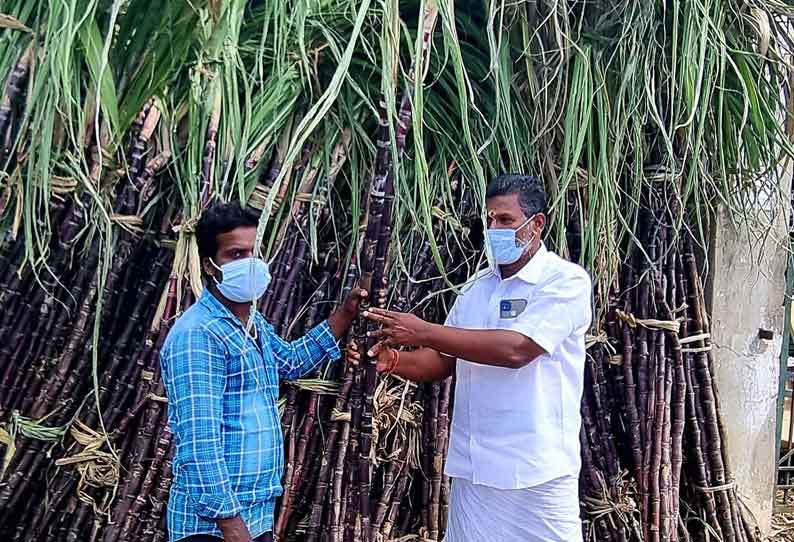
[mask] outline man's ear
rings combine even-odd
[[[538,235],[542,234],[546,224],[547,219],[545,213],[538,213],[533,221],[536,229],[538,233]]]
[[[218,271],[211,261],[209,257],[201,257],[201,263],[202,269],[205,275],[209,277],[215,277]]]

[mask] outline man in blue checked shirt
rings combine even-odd
[[[337,342],[345,335],[357,313],[361,298],[368,293],[356,288],[337,311],[303,337],[290,343],[281,339],[259,313],[251,311],[252,303],[263,295],[271,279],[266,263],[255,257],[256,219],[237,204],[215,203],[203,213],[195,231],[207,288],[199,300],[177,320],[161,351],[162,373],[169,401],[169,421],[176,438],[176,452],[173,462],[174,479],[168,505],[169,540],[248,542],[271,541],[275,499],[282,494],[283,442],[277,403],[280,379],[297,379],[323,363],[341,358]]]

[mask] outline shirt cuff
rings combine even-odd
[[[326,320],[309,331],[307,335],[313,339],[321,348],[329,359],[331,361],[336,361],[341,358],[341,351],[337,341],[327,321]]]
[[[197,496],[193,496],[192,500],[196,511],[197,515],[205,519],[214,520],[232,518],[238,516],[241,512],[241,506],[236,496],[232,493],[216,494],[203,493]]]

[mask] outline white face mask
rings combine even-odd
[[[231,301],[239,303],[245,303],[257,300],[264,294],[271,280],[268,264],[259,258],[250,257],[231,261],[219,267],[211,260],[212,265],[222,272],[222,283],[214,278],[218,289],[222,295]]]
[[[527,225],[537,215],[533,215],[516,229],[502,228],[489,228],[486,233],[488,243],[491,255],[496,265],[506,265],[511,264],[519,260],[523,255],[531,244],[531,240],[527,242],[520,241],[517,237],[517,233]]]

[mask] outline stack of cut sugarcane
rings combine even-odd
[[[0,541],[163,541],[173,447],[157,354],[173,322],[203,291],[193,230],[204,206],[213,199],[237,200],[261,212],[262,254],[270,263],[274,282],[258,307],[282,337],[296,338],[321,321],[358,281],[371,290],[369,302],[442,322],[458,286],[479,267],[487,179],[505,171],[542,175],[549,195],[548,245],[594,274],[596,319],[589,339],[583,412],[581,496],[585,536],[598,541],[757,540],[745,520],[730,471],[712,370],[708,320],[694,254],[716,205],[744,220],[754,202],[781,203],[777,162],[794,154],[781,119],[791,108],[779,90],[789,90],[790,2],[730,0],[708,3],[598,1],[479,2],[371,0],[167,0],[155,11],[150,0],[83,1],[3,0],[0,11]],[[278,540],[350,542],[444,537],[450,483],[442,476],[454,398],[452,381],[419,385],[376,373],[372,358],[356,368],[339,363],[284,386],[280,403],[285,445],[284,491],[274,527]],[[366,347],[369,324],[358,320],[349,337]],[[748,226],[768,228],[767,215]]]
[[[8,540],[164,540],[164,510],[170,485],[173,438],[167,424],[167,401],[159,374],[158,352],[175,317],[195,300],[195,292],[169,269],[178,268],[169,210],[151,222],[164,224],[154,231],[131,219],[146,203],[144,186],[159,169],[160,155],[141,157],[160,112],[150,103],[137,118],[129,144],[130,174],[115,196],[114,219],[123,225],[112,240],[112,251],[104,253],[98,237],[82,247],[78,243],[91,195],[54,202],[51,211],[59,224],[51,241],[54,264],[39,275],[25,263],[25,239],[3,241],[1,257],[3,303],[0,417],[6,421],[0,434],[5,451],[0,499],[0,534]],[[312,377],[285,384],[282,408],[286,453],[284,489],[275,530],[279,540],[349,540],[388,539],[417,532],[433,540],[443,534],[449,487],[442,475],[450,417],[452,382],[422,385],[376,376],[373,362],[359,370],[341,363]],[[321,321],[355,283],[365,281],[373,291],[372,303],[416,311],[431,320],[442,319],[448,296],[431,296],[442,287],[427,239],[419,234],[411,241],[418,249],[407,261],[408,274],[389,288],[387,283],[393,187],[386,123],[381,123],[378,164],[373,170],[362,259],[363,277],[354,259],[347,266],[336,238],[321,238],[317,258],[312,262],[306,233],[312,220],[321,220],[329,212],[322,197],[310,197],[318,177],[309,160],[300,162],[293,172],[296,194],[285,205],[289,215],[276,235],[280,248],[272,262],[273,283],[259,308],[282,336],[294,339]],[[463,261],[466,256],[446,235],[442,222],[433,227],[445,259]],[[260,186],[266,191],[278,173],[278,152]],[[113,254],[105,281],[96,269],[103,254]],[[334,156],[340,161],[331,170],[340,170],[347,140],[343,133]],[[472,214],[470,200],[455,190],[462,214]],[[403,100],[400,112],[403,127],[409,120],[409,101]],[[460,272],[447,278],[459,284],[466,278]],[[30,501],[46,502],[46,506],[30,507]],[[323,186],[334,187],[332,177]]]
[[[651,191],[641,216],[638,246],[623,265],[620,288],[613,292],[601,334],[589,338],[586,372],[586,389],[582,404],[583,426],[581,436],[583,466],[581,492],[583,517],[590,540],[643,541],[685,541],[715,538],[719,540],[754,541],[758,536],[739,502],[730,470],[713,371],[711,343],[701,281],[690,237],[671,235],[680,210],[669,197]]]
[[[10,540],[80,540],[91,536],[109,541],[164,540],[164,508],[171,478],[169,458],[173,451],[156,354],[178,309],[176,280],[167,273],[173,257],[167,234],[148,236],[123,228],[113,241],[116,249],[108,278],[101,286],[91,272],[99,251],[93,244],[81,258],[55,258],[59,266],[41,277],[24,268],[21,242],[2,244],[2,388],[6,462],[0,498],[2,534]],[[641,215],[640,244],[623,263],[620,288],[612,292],[601,334],[589,337],[582,433],[582,505],[585,534],[592,540],[640,541],[697,540],[715,532],[725,540],[755,540],[736,497],[723,442],[700,279],[689,239],[670,235],[677,216],[664,196],[652,192]],[[438,541],[444,532],[450,489],[442,469],[450,425],[452,381],[418,385],[390,377],[373,377],[371,364],[358,369],[342,364],[309,378],[285,384],[282,406],[286,457],[284,488],[274,531],[280,540],[387,540],[410,534]],[[273,262],[273,286],[259,307],[284,337],[297,337],[328,315],[334,301],[360,279],[356,264],[345,268],[332,242],[323,242],[318,262],[309,262],[302,232],[308,220],[327,211],[296,196],[283,235],[283,248]],[[391,287],[380,287],[387,258],[380,243],[388,233],[388,177],[379,181],[376,168],[371,191],[384,202],[368,205],[366,244],[374,219],[382,229],[361,267],[374,269],[370,283],[375,304],[415,310],[430,320],[443,320],[444,305],[424,302],[428,294],[442,287],[441,278],[422,283],[404,278]],[[80,202],[53,205],[61,226],[52,250],[67,252],[79,224]],[[432,276],[435,268],[427,242],[408,268],[412,279]],[[118,193],[119,217],[139,203],[126,191]],[[99,347],[98,398],[92,391],[92,348]],[[94,347],[91,322],[98,310],[103,331]],[[303,190],[310,190],[311,168],[296,169]],[[463,215],[471,206],[456,192]],[[47,506],[29,507],[31,500],[46,502]],[[451,251],[444,258],[460,258],[464,255]],[[141,114],[141,127],[152,110]],[[436,236],[445,236],[439,221]]]
[[[2,355],[0,389],[4,461],[0,500],[0,534],[7,540],[164,540],[164,508],[171,480],[170,459],[173,449],[157,353],[178,310],[176,278],[168,276],[174,253],[166,238],[120,231],[108,280],[100,288],[93,273],[99,248],[94,244],[80,259],[58,257],[59,267],[40,277],[23,267],[23,243],[5,242],[2,247]],[[442,468],[449,417],[451,382],[420,386],[392,378],[377,379],[371,393],[364,390],[365,370],[339,364],[313,377],[285,384],[282,408],[286,449],[284,492],[276,527],[280,539],[342,540],[363,538],[366,530],[389,538],[420,531],[435,539],[443,529],[447,485],[442,482]],[[329,314],[335,300],[358,280],[357,271],[345,268],[335,256],[336,246],[323,244],[320,261],[311,265],[302,254],[306,243],[298,227],[286,228],[284,249],[274,261],[274,282],[261,307],[271,323],[286,337],[296,338]],[[403,309],[413,308],[434,321],[444,314],[437,302],[424,302],[425,296],[440,286],[439,279],[415,285],[405,278],[394,288],[377,292],[382,306],[393,297]],[[61,219],[61,237],[52,245],[66,254],[81,207],[75,202],[52,209]],[[412,277],[432,276],[434,265],[427,246],[411,263]],[[92,320],[100,316],[99,367],[92,371]],[[304,220],[309,204],[295,200],[295,225]],[[98,401],[93,389],[92,374],[97,374]],[[367,516],[361,515],[361,506],[372,506]],[[158,308],[160,292],[168,292]],[[362,453],[364,438],[370,448]],[[181,306],[189,304],[187,292]]]

